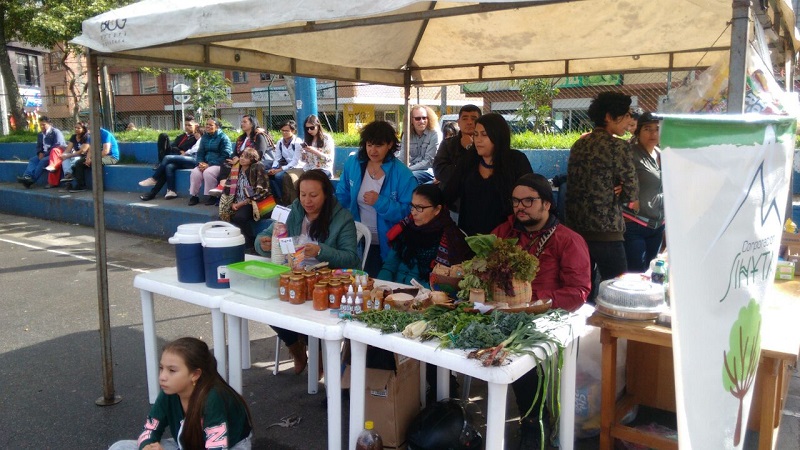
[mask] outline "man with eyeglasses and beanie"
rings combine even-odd
[[[297,128],[294,120],[290,119],[283,122],[279,128],[281,133],[282,137],[277,143],[275,149],[275,156],[272,168],[267,171],[270,181],[270,187],[276,201],[283,206],[288,204],[282,199],[283,189],[283,180],[288,170],[296,168],[302,168],[304,164],[299,157],[302,153],[302,145],[303,141],[295,134]]]
[[[429,107],[421,105],[413,105],[411,109],[411,130],[403,135],[400,149],[396,156],[405,163],[405,149],[406,141],[410,139],[408,165],[420,185],[434,181],[434,175],[432,167],[442,136],[438,124],[438,119],[434,111]]]
[[[626,141],[615,137],[624,135],[631,118],[631,96],[616,92],[601,92],[590,104],[588,114],[595,126],[591,133],[577,140],[571,148],[568,162],[566,204],[566,223],[586,240],[593,266],[599,272],[590,299],[596,297],[596,285],[600,281],[616,277],[628,271],[624,243],[625,223],[622,214],[623,204],[635,212],[639,210],[639,188],[637,174]]]
[[[539,259],[539,270],[532,283],[532,301],[543,299],[553,299],[552,307],[573,311],[579,309],[586,301],[591,289],[591,269],[589,251],[583,237],[559,222],[555,214],[556,206],[549,180],[539,174],[525,174],[515,182],[511,197],[513,212],[507,220],[491,232],[499,238],[518,238],[517,244]],[[539,412],[542,407],[543,392],[539,391],[537,399],[538,374],[535,367],[512,384],[521,418],[521,433],[520,448],[540,448],[541,439],[544,435],[539,423]],[[543,414],[543,424],[548,424],[546,409]]]

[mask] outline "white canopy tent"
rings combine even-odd
[[[195,67],[271,73],[404,86],[408,98],[411,86],[453,84],[472,81],[695,69],[705,67],[731,55],[731,93],[744,93],[744,58],[749,34],[750,0],[527,0],[433,1],[409,0],[145,0],[86,20],[83,24],[83,33],[72,41],[89,48],[93,134],[99,135],[99,95],[97,83],[98,65]],[[97,402],[105,405],[115,401],[111,371],[102,189],[95,189],[95,228],[104,366],[104,397]],[[759,11],[759,23],[768,23],[773,35],[773,55],[788,55],[786,77],[791,79],[794,53],[800,41],[790,0],[769,0],[769,12]],[[101,171],[93,171],[93,185],[102,188]]]
[[[146,0],[85,20],[82,34],[72,42],[87,46],[102,57],[100,63],[137,65],[190,66],[284,74],[394,85],[447,84],[483,80],[689,69],[708,66],[730,53],[732,0],[667,0],[655,1],[589,0],[478,1],[356,0],[333,2],[326,0]],[[792,48],[798,42],[790,0],[773,0],[777,34],[785,28]]]

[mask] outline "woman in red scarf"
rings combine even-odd
[[[465,240],[465,235],[452,220],[444,203],[444,196],[436,185],[419,185],[413,192],[411,206],[411,213],[387,232],[391,249],[378,276],[379,279],[408,284],[412,279],[429,288],[429,276],[434,266],[438,263],[450,267],[472,257],[472,253]]]

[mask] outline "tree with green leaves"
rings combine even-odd
[[[729,352],[723,352],[723,361],[722,380],[724,389],[729,392],[737,399],[739,403],[734,435],[734,446],[738,446],[742,437],[742,419],[744,398],[750,390],[755,379],[760,356],[761,343],[760,328],[762,320],[759,306],[754,299],[750,299],[748,305],[740,309],[738,317],[731,329],[729,337]]]
[[[532,119],[534,124],[534,132],[546,133],[550,131],[548,124],[550,117],[552,101],[558,95],[559,90],[555,85],[555,81],[551,79],[523,79],[516,81],[522,100],[522,104],[518,110],[518,114],[523,124],[527,123],[528,119]]]
[[[68,74],[67,87],[75,103],[73,114],[77,120],[81,101],[87,91],[85,66],[71,67],[65,62],[71,57],[79,56],[83,49],[68,42],[80,33],[83,20],[132,2],[129,0],[0,0],[0,14],[2,21],[0,32],[3,38],[0,48],[0,68],[9,102],[11,113],[15,120],[18,128],[23,128],[27,123],[19,90],[8,52],[7,43],[14,41],[23,42],[31,45],[60,51],[63,58],[62,62]]]
[[[173,68],[167,69],[170,73],[182,75],[189,85],[189,89],[186,93],[189,97],[189,102],[194,108],[198,122],[202,122],[206,117],[216,117],[216,109],[222,105],[228,105],[232,103],[230,93],[231,81],[225,78],[223,71],[194,69]],[[160,68],[145,67],[141,70],[154,75],[160,75],[164,70]]]

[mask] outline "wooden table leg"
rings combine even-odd
[[[604,328],[601,331],[600,341],[602,346],[601,391],[600,450],[612,450],[613,446],[613,440],[611,436],[611,428],[613,424],[616,412],[615,411],[616,370],[617,338],[611,335],[610,331]]]
[[[761,404],[759,434],[759,450],[773,450],[774,439],[776,406],[778,403],[778,397],[780,389],[778,385],[778,371],[782,369],[782,364],[780,360],[766,357],[762,355],[764,359],[761,374],[764,379],[756,381],[761,387]]]

